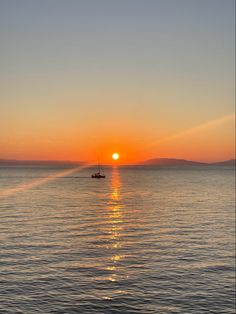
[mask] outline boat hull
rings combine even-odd
[[[105,178],[105,175],[98,175],[94,174],[96,175],[91,175],[91,178],[97,178],[95,179]]]

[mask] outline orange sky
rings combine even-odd
[[[87,132],[83,137],[73,128],[65,130],[58,130],[58,132],[54,133],[50,140],[45,140],[43,135],[38,137],[33,133],[29,135],[18,135],[18,141],[14,142],[14,138],[6,138],[1,144],[2,151],[7,153],[1,156],[5,158],[24,159],[69,160],[80,160],[92,162],[96,162],[98,156],[102,163],[117,163],[119,164],[136,162],[151,158],[163,157],[176,158],[183,158],[192,160],[207,161],[213,161],[224,160],[233,158],[235,148],[234,144],[235,140],[234,135],[234,114],[227,116],[200,124],[191,128],[181,129],[163,136],[154,136],[157,134],[148,134],[148,130],[143,134],[138,133],[138,125],[136,133],[124,125],[120,128],[116,127],[109,132],[109,127],[106,131],[93,128],[93,132]],[[118,162],[112,161],[111,154],[118,151],[120,158]]]

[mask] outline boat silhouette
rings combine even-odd
[[[99,161],[98,162],[98,171],[90,176],[92,177],[90,178],[97,178],[97,179],[101,178],[105,178],[106,176],[105,175],[101,173],[101,167]]]
[[[104,178],[107,177],[99,172],[101,171],[99,171],[96,173],[91,175],[91,178]]]

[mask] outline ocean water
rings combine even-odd
[[[91,169],[72,170],[61,167],[17,167],[0,167],[0,313],[77,313],[88,314],[101,313],[140,314],[163,313],[189,314],[214,313],[234,313],[235,274],[234,269],[235,247],[234,172],[232,168],[219,167],[155,168],[119,168],[105,169],[106,179],[90,179]]]

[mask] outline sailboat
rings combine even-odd
[[[107,177],[103,174],[101,174],[101,168],[99,162],[98,163],[98,171],[90,176],[92,177],[90,178],[104,178]]]

